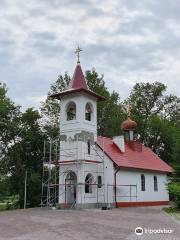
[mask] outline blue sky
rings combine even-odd
[[[79,45],[83,50],[81,57],[81,64],[84,71],[95,67],[99,74],[103,74],[107,86],[111,91],[115,90],[118,91],[122,99],[127,97],[135,82],[158,81],[165,83],[168,88],[168,92],[180,96],[180,0],[146,0],[142,1],[132,0],[106,0],[102,1],[94,0],[79,1],[75,0],[71,1],[66,0],[31,0],[27,1],[19,0],[0,0],[0,82],[6,83],[9,89],[9,95],[16,103],[21,105],[24,109],[32,106],[38,108],[42,100],[46,98],[50,84],[54,82],[59,74],[64,74],[65,70],[72,76],[76,63],[75,48]]]

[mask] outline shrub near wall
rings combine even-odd
[[[175,203],[176,206],[179,210],[180,208],[180,183],[176,182],[171,182],[173,183],[169,183],[168,187],[169,193]]]

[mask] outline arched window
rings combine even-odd
[[[88,173],[85,179],[85,193],[92,193],[92,189],[93,179],[93,175],[89,173],[89,175]]]
[[[141,191],[145,191],[145,177],[143,173],[141,176]]]
[[[76,104],[74,102],[70,102],[67,106],[66,112],[67,114],[67,121],[73,120],[76,119]]]
[[[158,191],[158,185],[157,180],[157,176],[154,176],[154,191]]]
[[[90,121],[92,120],[92,105],[89,103],[87,103],[85,109],[85,120]]]

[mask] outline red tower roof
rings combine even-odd
[[[105,97],[102,96],[97,94],[94,92],[88,89],[87,84],[82,71],[80,64],[78,63],[75,69],[73,77],[68,87],[68,89],[59,93],[56,93],[50,96],[50,97],[58,99],[61,99],[61,97],[67,95],[75,93],[82,92],[86,94],[90,95],[94,97],[99,101],[101,101],[105,100]]]
[[[88,88],[84,77],[81,67],[80,63],[79,65],[78,63],[75,69],[74,74],[69,86],[69,89],[74,88],[72,89],[76,89],[83,88],[87,90]]]

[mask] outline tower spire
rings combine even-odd
[[[84,75],[81,68],[80,61],[80,52],[83,50],[78,46],[75,52],[77,57],[77,65],[76,65],[74,73],[72,79],[69,84],[67,88],[64,91],[51,95],[52,98],[60,99],[64,96],[66,95],[70,95],[74,93],[86,93],[86,95],[88,95],[93,96],[96,100],[101,101],[105,100],[106,99],[102,96],[97,94],[89,89],[88,88]]]
[[[82,50],[82,48],[81,50],[79,46],[78,46],[75,52],[77,56],[77,64],[80,64],[80,53]]]

